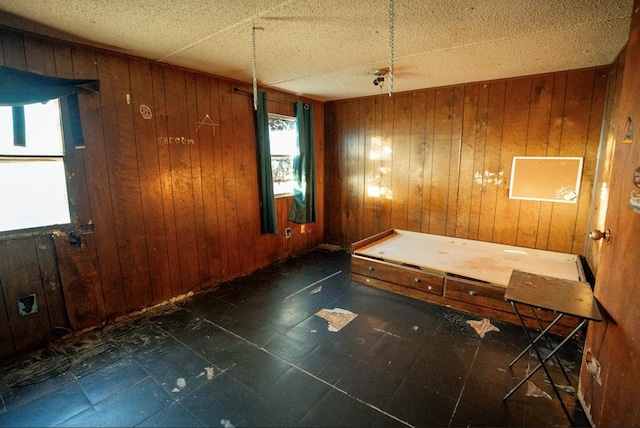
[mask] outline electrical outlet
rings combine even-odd
[[[38,312],[37,302],[35,294],[31,294],[23,297],[18,297],[18,311],[19,315],[24,316],[36,313]]]
[[[291,230],[288,226],[286,229],[285,227],[285,236],[288,240],[291,236]]]

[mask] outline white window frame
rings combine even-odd
[[[0,238],[14,237],[29,234],[47,233],[55,229],[63,229],[71,225],[74,217],[73,207],[70,201],[70,193],[65,155],[66,151],[62,120],[63,113],[59,100],[50,100],[56,104],[58,115],[37,118],[29,113],[29,105],[25,106],[26,147],[14,146],[12,107],[1,106],[3,118],[0,134],[0,204],[9,208],[0,214]],[[37,179],[35,171],[40,171],[47,179]],[[59,132],[59,136],[48,139],[48,136]],[[19,165],[31,164],[25,168]]]
[[[272,174],[274,193],[274,197],[278,198],[292,196],[295,183],[295,179],[293,175],[293,158],[299,154],[296,117],[290,116],[268,113]],[[284,145],[274,141],[274,132],[278,132],[272,129],[272,121],[279,119],[289,122],[292,122],[295,127],[295,135],[291,135],[292,140],[284,142]],[[279,180],[279,176],[284,174],[289,175],[289,180],[285,182]],[[295,149],[291,146],[295,145]]]

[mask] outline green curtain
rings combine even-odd
[[[266,92],[258,92],[258,96],[256,114],[256,127],[258,158],[259,190],[259,197],[261,220],[261,232],[264,234],[277,234],[277,221],[275,209],[275,201],[273,187],[269,133],[269,124],[268,115],[267,96]]]
[[[294,160],[294,177],[296,181],[291,209],[289,216],[289,220],[298,223],[311,223],[316,221],[316,176],[314,138],[313,105],[297,101],[295,107],[299,146],[299,155]]]
[[[52,99],[60,98],[63,109],[69,117],[65,138],[72,138],[74,147],[84,147],[84,143],[80,121],[77,92],[99,92],[99,81],[88,79],[66,79],[40,75],[3,66],[0,66],[0,106],[13,106],[14,145],[24,146],[25,125],[24,120],[24,105],[48,101]]]

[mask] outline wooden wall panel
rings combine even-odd
[[[36,248],[36,240],[32,237],[23,239],[0,241],[0,283],[2,287],[4,302],[4,308],[8,315],[8,325],[3,325],[3,329],[10,330],[16,351],[24,351],[42,343],[45,334],[37,332],[47,332],[52,328],[49,317],[38,260]],[[18,315],[18,299],[35,294],[38,312],[30,315],[22,316]],[[4,334],[2,340],[6,341]]]
[[[469,239],[479,239],[480,229],[480,214],[482,211],[482,196],[484,188],[483,182],[484,166],[484,156],[486,144],[486,139],[488,115],[489,89],[489,85],[486,84],[482,85],[478,85],[478,98],[477,111],[475,125],[474,161],[472,170],[473,180],[471,190],[471,200],[469,224]]]
[[[497,178],[507,184],[509,177],[504,177],[504,173],[511,170],[513,156],[521,156],[525,154],[531,89],[532,79],[514,79],[507,81],[505,91],[505,107],[500,150],[500,163],[499,170],[503,175]],[[519,225],[518,221],[521,201],[508,198],[508,186],[501,185],[494,185],[498,193],[496,204],[496,212],[500,213],[500,219],[495,222],[494,233],[494,241],[515,246]]]
[[[346,245],[389,228],[398,228],[521,246],[582,254],[584,246],[599,137],[598,126],[602,121],[606,91],[607,68],[597,68],[461,85],[395,94],[391,97],[372,97],[327,103],[326,109],[331,118],[325,122],[327,164],[335,163],[344,174],[344,193],[327,191],[327,205],[335,208],[328,214],[327,233],[335,243]],[[579,204],[570,204],[513,200],[508,197],[512,158],[519,155],[542,156],[581,156],[586,158]],[[390,170],[380,181],[390,180],[393,199],[369,200],[359,183],[366,181],[368,172],[378,167],[359,153],[368,153],[370,142],[358,135],[367,135],[379,127],[381,141],[389,146],[392,156]],[[381,103],[382,115],[372,115],[367,105]],[[330,217],[338,211],[342,217],[339,221]],[[354,213],[362,222],[354,222]]]
[[[160,302],[171,297],[171,274],[165,224],[163,214],[162,183],[160,171],[159,154],[158,134],[156,133],[155,112],[153,82],[151,78],[151,67],[149,62],[141,60],[132,60],[129,70],[129,75],[131,83],[131,102],[133,110],[133,129],[135,141],[136,159],[147,159],[138,163],[138,177],[140,185],[140,204],[142,215],[142,234],[146,239],[147,262],[149,271],[150,290],[153,302]],[[142,105],[149,108],[151,112],[151,118],[144,117],[140,111]]]
[[[182,293],[177,231],[174,216],[174,202],[171,172],[167,119],[166,97],[164,83],[164,67],[157,64],[151,64],[151,82],[153,89],[153,117],[157,139],[158,165],[159,170],[162,202],[162,210],[156,214],[163,220],[159,227],[163,228],[166,241],[166,249],[169,262],[169,272],[171,280],[169,283],[163,283],[159,291],[161,300],[165,296],[174,296]],[[149,163],[155,165],[156,158],[149,158]]]
[[[324,243],[324,189],[325,181],[324,104],[314,101],[319,220],[303,227],[288,220],[291,198],[277,198],[279,234],[260,235],[254,117],[251,95],[233,92],[236,82],[135,58],[0,28],[0,64],[52,76],[100,79],[100,93],[78,95],[85,148],[67,147],[65,163],[69,173],[69,194],[74,203],[76,226],[83,229],[83,263],[96,274],[85,291],[96,299],[94,325],[110,321],[117,316],[220,283]],[[74,275],[74,267],[57,258],[50,232],[9,240],[0,236],[0,359],[41,345],[51,328],[70,326],[68,311],[80,302],[67,301],[59,271]],[[294,116],[295,95],[269,90],[270,112]],[[17,296],[38,293],[39,313],[25,317],[17,316]],[[139,107],[148,106],[152,117],[144,118]],[[283,229],[291,227],[292,237],[286,240]],[[208,115],[213,125],[198,126]],[[91,234],[89,224],[96,228]]]
[[[407,229],[408,206],[409,202],[409,187],[408,174],[410,162],[411,136],[411,115],[412,111],[411,104],[411,93],[403,93],[390,99],[393,106],[393,132],[392,137],[393,145],[391,169],[391,189],[392,193],[391,206],[391,223],[402,229]]]

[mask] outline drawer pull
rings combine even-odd
[[[468,294],[472,296],[476,296],[478,295],[477,291],[473,290],[469,290],[468,293]]]
[[[421,281],[419,278],[415,277],[414,280],[415,284],[416,283],[422,282]]]
[[[368,266],[367,269],[369,271],[374,271],[374,268],[372,266]]]

